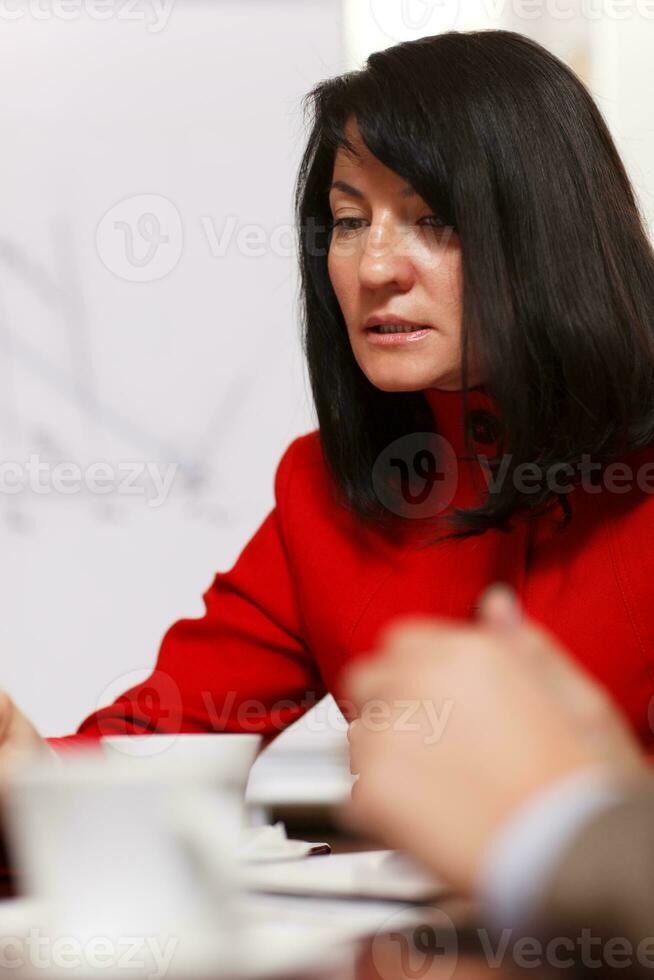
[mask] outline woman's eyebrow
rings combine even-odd
[[[366,196],[361,191],[342,180],[335,180],[330,187],[330,192],[333,190],[340,190],[358,199],[362,199]],[[400,190],[400,197],[405,198],[415,196],[416,192],[408,183]]]

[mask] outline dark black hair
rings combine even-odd
[[[431,208],[458,231],[462,260],[462,385],[467,406],[469,352],[473,349],[503,425],[503,448],[511,453],[509,474],[521,463],[536,462],[544,469],[561,462],[579,465],[583,453],[602,463],[654,442],[654,258],[626,171],[601,114],[585,86],[568,67],[536,42],[508,30],[445,33],[399,44],[371,55],[363,68],[321,82],[304,97],[303,107],[312,111],[312,123],[294,191],[298,226],[303,336],[324,457],[347,506],[367,520],[386,520],[371,476],[376,458],[391,441],[407,433],[433,430],[432,415],[423,392],[384,392],[370,383],[355,361],[344,319],[329,278],[327,260],[332,222],[328,198],[336,149],[349,146],[343,127],[352,114],[366,146],[381,162],[409,182]],[[491,527],[508,528],[512,513],[556,504],[556,496],[545,483],[537,493],[521,494],[510,477],[477,508],[454,513],[454,534],[478,533]]]

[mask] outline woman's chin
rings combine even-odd
[[[396,369],[383,371],[379,370],[364,372],[373,385],[383,391],[396,392],[420,391],[429,388],[458,388],[458,380],[454,378],[452,373],[435,374],[432,369],[431,373],[421,372],[400,371]]]

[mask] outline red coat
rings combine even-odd
[[[202,618],[179,620],[165,633],[153,675],[110,705],[85,718],[76,735],[49,741],[63,750],[73,740],[113,733],[153,731],[258,731],[270,736],[295,719],[329,690],[339,699],[339,675],[344,664],[373,649],[379,628],[401,613],[426,613],[469,619],[483,587],[498,579],[513,584],[529,614],[551,629],[579,661],[609,689],[629,717],[645,747],[654,741],[649,717],[654,674],[654,447],[628,457],[635,476],[630,490],[618,473],[622,492],[576,488],[568,496],[574,517],[568,529],[556,530],[562,512],[558,507],[547,517],[517,519],[514,532],[491,531],[472,538],[419,548],[417,534],[422,521],[400,520],[393,534],[363,525],[337,501],[320,453],[319,433],[315,431],[294,440],[283,455],[275,475],[275,505],[229,571],[218,573],[205,595],[206,611]],[[464,460],[461,394],[430,389],[427,393],[440,432],[454,447],[460,468],[453,504],[470,503],[484,484],[478,462]],[[482,391],[472,391],[472,408],[492,408]],[[492,445],[480,441],[476,451],[491,455]],[[647,465],[638,478],[651,487],[638,488],[636,467]],[[487,440],[482,427],[475,435]]]

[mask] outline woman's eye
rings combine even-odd
[[[357,229],[351,226],[361,223],[364,219],[349,217],[342,217],[344,218],[335,219],[332,223],[332,227],[340,226],[345,230],[355,230]]]
[[[427,215],[420,219],[420,223],[425,222],[430,222],[430,227],[445,228],[449,226],[441,219],[436,215]]]
[[[356,231],[367,219],[352,217],[343,217],[332,220],[332,228],[340,227],[343,232],[352,231]],[[431,228],[444,229],[451,227],[444,221],[436,215],[427,215],[418,220],[418,224],[426,223],[426,226]]]

